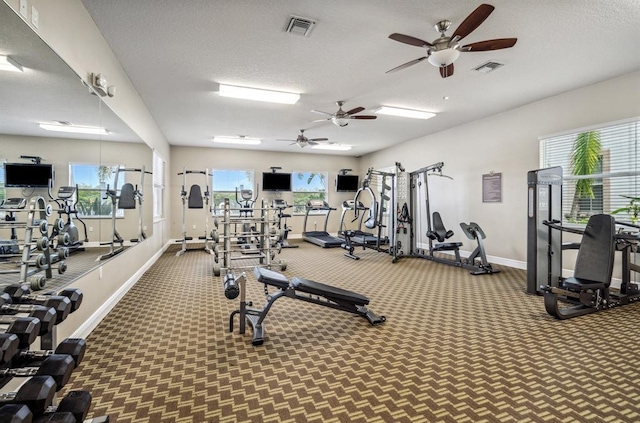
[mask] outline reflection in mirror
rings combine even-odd
[[[33,289],[44,282],[51,290],[61,287],[98,265],[96,258],[109,249],[114,238],[127,248],[151,235],[152,221],[152,178],[148,173],[143,180],[140,172],[116,172],[119,167],[152,170],[152,152],[133,131],[94,95],[77,74],[46,45],[6,3],[0,1],[0,58],[9,57],[8,61],[19,65],[22,71],[0,71],[0,200],[4,202],[0,212],[0,288],[10,283],[22,282],[33,283]],[[107,195],[107,187],[113,191],[116,173],[119,177],[115,198],[121,196],[120,186],[130,183],[136,194],[136,209],[116,209],[116,218],[112,219],[112,199]],[[19,174],[4,173],[11,163],[30,164],[39,160],[41,164],[54,166],[54,177],[50,189],[37,185],[35,167],[15,166],[28,171]],[[42,220],[39,212],[29,213],[30,204],[37,204],[37,198],[42,198],[53,210],[46,220],[49,228],[29,227]],[[69,132],[69,128],[78,131],[78,127],[106,128],[106,133]],[[63,243],[70,256],[64,258]]]

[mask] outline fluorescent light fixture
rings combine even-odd
[[[213,141],[215,143],[229,144],[252,145],[257,145],[261,144],[261,139],[257,138],[252,138],[241,136],[237,137],[223,136],[214,136]]]
[[[434,113],[423,111],[408,109],[399,108],[384,106],[382,106],[374,110],[375,113],[396,116],[412,118],[421,119],[429,119],[436,116]]]
[[[23,70],[22,66],[9,56],[1,55],[0,56],[0,70],[16,72],[23,72]]]
[[[39,123],[40,128],[51,131],[74,133],[94,134],[103,135],[108,135],[109,131],[102,127],[84,126],[75,125],[68,123],[59,122],[57,123]]]
[[[352,149],[352,146],[348,145],[338,144],[328,144],[323,143],[312,146],[312,149],[325,150],[347,151]]]
[[[226,97],[238,98],[259,101],[286,104],[294,104],[300,99],[300,94],[266,90],[220,84],[219,95]]]

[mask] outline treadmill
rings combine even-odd
[[[330,235],[327,231],[328,220],[330,212],[336,209],[329,206],[327,202],[323,200],[312,199],[307,202],[306,207],[306,211],[303,228],[302,239],[306,241],[322,247],[323,248],[330,248],[339,247],[344,243],[343,239]],[[325,211],[324,231],[307,231],[307,223],[310,211]]]

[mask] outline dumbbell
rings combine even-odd
[[[0,369],[0,378],[5,377],[21,377],[44,376],[49,376],[54,379],[56,386],[56,390],[62,389],[69,380],[75,367],[75,363],[72,357],[66,354],[52,354],[45,359],[39,366],[35,367],[6,368]]]
[[[56,319],[55,324],[59,324],[66,319],[71,311],[72,307],[71,301],[67,297],[61,296],[49,296],[49,298],[38,305],[53,308],[56,313]],[[26,307],[30,307],[34,305],[30,304],[14,304],[14,300],[10,293],[6,292],[0,294],[0,309],[5,308],[9,310],[26,310]]]
[[[74,361],[74,368],[78,367],[82,361],[86,350],[86,341],[82,338],[67,338],[58,345],[55,350],[24,350],[14,353],[12,363],[12,367],[17,367],[29,365],[44,361],[49,357],[55,354],[62,354],[71,356]]]
[[[7,404],[0,407],[0,422],[7,423],[33,423],[33,414],[27,405],[20,404]]]
[[[32,344],[40,333],[41,323],[38,318],[30,317],[23,317],[0,315],[0,325],[8,325],[4,331],[5,333],[14,334],[18,337],[19,345],[19,349],[26,349]]]
[[[19,341],[18,337],[14,334],[8,333],[0,333],[0,365],[9,362],[18,353],[19,349]]]
[[[30,305],[26,304],[22,305],[9,304],[11,305],[3,304],[0,298],[0,323],[2,322],[1,318],[8,317],[12,317],[19,313],[28,313],[28,317],[40,319],[40,326],[38,335],[42,336],[52,331],[56,323],[56,319],[57,315],[55,310],[53,308],[39,305]]]
[[[47,422],[66,423],[85,422],[86,417],[91,406],[91,394],[87,391],[70,391],[60,402],[58,406],[49,406],[43,414],[34,418],[32,413],[26,405],[20,404],[8,404],[0,408],[0,422],[15,423],[42,423]]]
[[[8,293],[11,297],[14,303],[35,304],[43,305],[53,297],[61,296],[66,297],[71,301],[71,313],[77,310],[82,302],[83,294],[81,290],[74,288],[66,288],[58,292],[52,291],[41,294],[32,294],[28,286],[17,284],[13,284],[4,288],[4,292]]]
[[[39,415],[44,413],[48,407],[52,405],[57,389],[55,381],[51,376],[34,376],[26,381],[16,392],[0,393],[0,404],[19,404],[26,405],[34,415]]]

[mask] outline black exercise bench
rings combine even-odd
[[[369,303],[369,299],[362,295],[351,291],[301,278],[295,277],[290,280],[283,274],[257,266],[253,271],[257,280],[265,285],[265,292],[267,296],[267,302],[262,309],[255,309],[247,308],[244,297],[241,298],[240,309],[231,313],[230,320],[230,332],[233,332],[234,315],[239,314],[240,322],[240,333],[244,333],[245,327],[245,320],[251,324],[253,329],[252,345],[261,345],[264,341],[264,328],[263,323],[271,307],[278,298],[287,297],[324,306],[359,315],[368,320],[371,325],[378,325],[387,320],[384,316],[378,316],[366,307]],[[235,298],[240,293],[244,293],[243,286],[238,290],[237,283],[227,275],[225,279],[225,294],[229,298]],[[269,294],[266,289],[267,286],[272,286],[278,289],[277,293]],[[244,283],[244,274],[236,281]],[[235,295],[228,295],[227,289],[233,291]],[[230,279],[235,282],[229,283]]]

